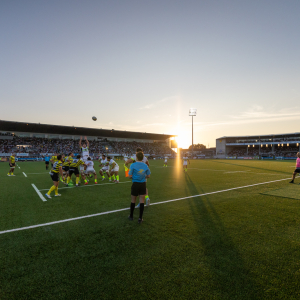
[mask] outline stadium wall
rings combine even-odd
[[[226,139],[220,138],[222,139],[217,139],[216,142],[216,152],[217,158],[225,158],[226,156]]]

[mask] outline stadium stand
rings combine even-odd
[[[78,152],[79,148],[78,144],[78,140],[66,139],[29,138],[15,137],[11,140],[0,140],[0,153],[10,153],[14,152],[21,153],[30,153],[36,155],[40,155],[40,153],[59,153]],[[157,143],[127,142],[99,141],[90,140],[90,152],[95,154],[104,153],[114,153],[123,154],[127,153],[131,154],[134,153],[137,147],[141,147],[145,154],[155,155],[174,154],[175,152],[167,146],[161,143]]]
[[[20,154],[28,154],[32,157],[41,157],[47,153],[68,153],[70,152],[79,153],[79,140],[80,136],[87,136],[90,144],[90,154],[96,156],[103,153],[112,153],[119,156],[128,155],[135,153],[137,147],[141,147],[145,153],[152,156],[175,155],[175,153],[170,147],[172,139],[175,135],[168,135],[148,133],[96,129],[92,128],[85,128],[26,123],[2,121],[0,119],[0,155],[14,152]]]
[[[217,151],[217,157],[220,158],[288,158],[295,158],[297,153],[300,152],[300,133],[293,133],[291,134],[265,135],[263,136],[250,136],[228,137],[223,137],[216,140]]]

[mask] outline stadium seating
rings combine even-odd
[[[9,153],[13,152],[22,153],[29,153],[38,156],[42,153],[60,153],[79,152],[78,140],[66,139],[57,139],[35,138],[15,137],[13,139],[7,140],[0,140],[0,153]],[[109,153],[115,153],[122,154],[126,153],[130,154],[135,153],[137,147],[141,147],[145,154],[156,155],[174,154],[175,152],[163,143],[151,143],[129,142],[113,142],[106,139],[100,141],[90,141],[90,154]]]
[[[291,145],[287,146],[288,145],[280,146],[276,145],[273,153],[271,147],[262,147],[260,151],[261,156],[262,155],[266,155],[273,156],[273,155],[283,157],[295,157],[297,152],[299,152],[299,147],[295,145]],[[251,147],[248,148],[248,152],[247,154],[247,150],[244,146],[243,148],[239,147],[236,147],[230,151],[227,155],[230,156],[235,156],[239,157],[246,156],[252,157],[250,156],[257,156],[259,155],[259,151],[258,147],[253,148]]]

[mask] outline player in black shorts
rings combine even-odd
[[[136,154],[136,162],[132,163],[130,167],[129,174],[129,178],[132,178],[131,194],[131,198],[130,213],[129,220],[133,220],[133,214],[135,207],[136,199],[139,195],[140,201],[140,213],[138,221],[139,224],[143,221],[142,216],[143,216],[144,206],[146,191],[146,178],[149,178],[151,173],[149,168],[146,164],[142,162],[144,155],[141,151]]]
[[[51,157],[48,155],[47,155],[44,157],[46,169],[47,171],[49,167],[49,164]]]
[[[58,194],[59,177],[59,173],[62,177],[63,176],[62,167],[62,156],[60,155],[57,156],[57,161],[55,161],[51,170],[50,173],[49,173],[52,179],[53,183],[53,185],[48,192],[48,193],[45,194],[46,197],[50,199],[51,197],[51,195],[50,195],[52,191],[55,191],[55,197],[61,196],[61,194]]]
[[[79,172],[78,168],[80,165],[84,165],[84,161],[82,160],[80,155],[77,155],[77,158],[73,160],[70,164],[69,170],[69,174],[67,180],[67,185],[66,185],[67,187],[71,179],[73,173],[76,177],[76,186],[78,186],[79,182]],[[85,181],[85,177],[86,176],[82,175],[83,180]]]
[[[297,155],[296,163],[296,167],[293,173],[292,179],[293,180],[289,182],[291,183],[294,183],[294,180],[297,173],[300,174],[300,152],[298,152]]]
[[[10,169],[7,175],[10,176],[16,176],[12,173],[14,173],[15,167],[15,153],[14,153],[10,156],[9,161],[9,165]]]

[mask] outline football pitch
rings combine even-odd
[[[296,177],[295,184],[289,184],[295,163],[283,161],[199,160],[191,160],[187,173],[183,172],[182,163],[170,159],[167,168],[163,167],[163,161],[152,160],[150,164],[151,176],[147,183],[151,205],[145,208],[142,225],[137,224],[139,209],[135,209],[134,221],[128,221],[131,183],[124,175],[124,165],[120,160],[120,184],[99,181],[96,186],[91,179],[88,186],[66,187],[60,182],[59,191],[62,197],[47,198],[43,196],[53,184],[43,162],[18,162],[14,177],[7,177],[8,163],[0,163],[1,184],[0,235],[0,299],[246,299],[299,299],[300,293],[300,178]],[[95,162],[97,173],[99,168]]]

